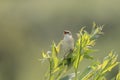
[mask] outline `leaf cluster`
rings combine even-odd
[[[91,31],[89,34],[85,29],[85,27],[81,28],[81,30],[77,34],[78,38],[75,43],[75,47],[73,51],[72,52],[68,52],[68,54],[66,58],[59,58],[58,54],[60,53],[60,48],[62,41],[56,45],[54,41],[52,44],[52,46],[51,51],[46,52],[46,54],[43,50],[42,55],[44,60],[48,60],[49,64],[49,73],[48,71],[46,80],[73,80],[71,79],[78,80],[106,80],[105,76],[107,73],[108,72],[117,65],[120,63],[118,62],[117,61],[117,55],[112,51],[110,52],[108,56],[103,59],[103,62],[94,61],[94,64],[92,64],[85,69],[82,73],[79,73],[78,69],[80,65],[79,65],[82,60],[85,59],[90,59],[94,60],[94,59],[90,54],[96,51],[93,48],[95,45],[97,39],[103,32],[102,33],[103,26],[99,26],[95,24],[97,23],[93,23],[93,26]],[[64,75],[67,71],[71,69],[72,67],[74,70],[74,72],[65,76]],[[120,74],[118,74],[116,78],[118,80],[119,80],[120,76],[119,76]]]

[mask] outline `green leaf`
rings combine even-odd
[[[49,58],[51,57],[47,54],[43,52],[42,53],[43,58]]]
[[[57,56],[56,45],[53,41],[52,48],[52,56],[54,68],[56,68],[58,65],[59,60]]]
[[[47,58],[47,56],[43,51],[42,54],[43,58]]]
[[[104,74],[108,71],[112,71],[110,70],[115,67],[115,66],[119,64],[120,63],[116,61],[118,56],[118,55],[113,54],[113,52],[112,50],[109,54],[104,60],[102,64],[102,70],[103,68],[102,74]]]
[[[94,23],[93,21],[93,27],[91,33],[91,38],[94,39],[98,38],[100,34],[103,34],[102,29],[103,29],[103,25],[101,26],[96,25],[95,21]]]
[[[116,80],[120,80],[120,72],[119,72],[116,77]]]
[[[106,57],[105,58],[102,65],[102,69],[103,69],[108,65],[109,61],[108,56]]]
[[[60,51],[61,46],[62,42],[63,41],[60,41],[57,46],[56,49],[57,53],[61,52]]]
[[[102,73],[103,74],[104,74],[108,71],[111,71],[112,69],[113,68],[120,63],[116,62],[117,63],[113,64],[106,68],[105,69]]]

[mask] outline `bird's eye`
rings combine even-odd
[[[69,32],[64,31],[64,34],[69,34]]]
[[[67,30],[64,30],[64,34],[68,34],[71,35],[71,32]]]

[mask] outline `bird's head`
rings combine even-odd
[[[64,30],[64,35],[72,35],[72,33],[68,30]]]
[[[64,34],[63,32],[64,36],[65,40],[67,38],[72,38],[72,33],[68,30],[64,30]]]

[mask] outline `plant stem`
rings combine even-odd
[[[52,63],[50,58],[49,60],[49,64],[50,62],[49,66],[50,70],[49,72],[50,76],[49,74],[49,80],[52,80]]]
[[[77,80],[77,73],[80,60],[81,56],[82,44],[82,37],[81,35],[79,42],[80,44],[78,45],[80,45],[78,54],[79,53],[78,57],[77,66],[77,68],[75,70],[75,80]]]
[[[64,73],[65,69],[62,69],[58,74],[56,78],[56,80],[60,80],[60,78],[65,72]]]

